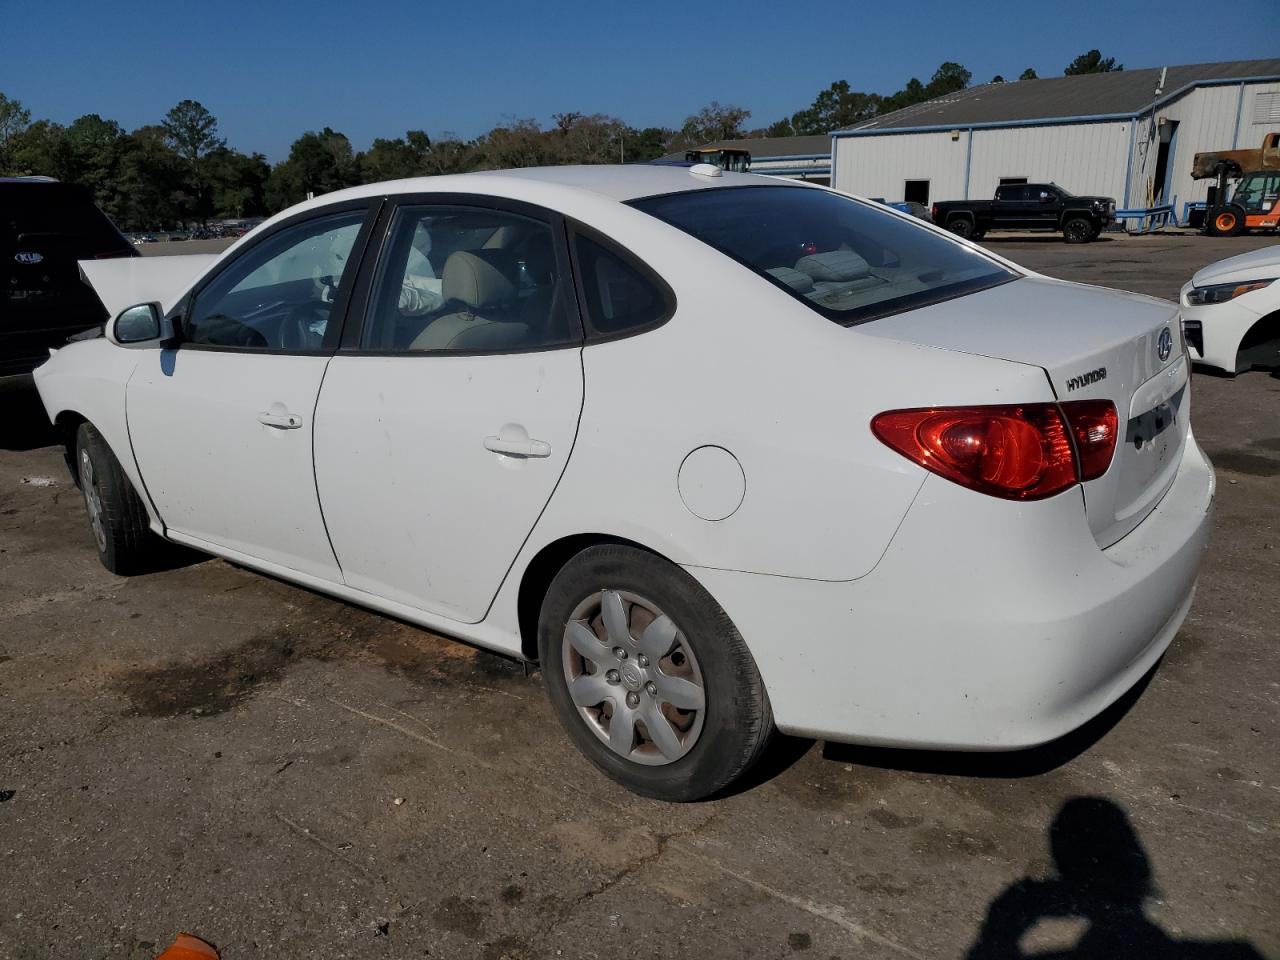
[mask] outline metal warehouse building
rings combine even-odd
[[[1180,218],[1186,202],[1205,200],[1210,180],[1191,180],[1192,156],[1199,151],[1260,146],[1264,133],[1280,129],[1280,59],[1178,66],[982,85],[897,111],[832,135],[832,183],[836,188],[861,195],[923,202],[990,198],[1000,182],[1053,182],[1074,193],[1113,196],[1121,208],[1141,208],[1170,203]]]

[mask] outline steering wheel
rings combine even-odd
[[[279,331],[279,347],[288,350],[319,350],[323,343],[323,333],[329,317],[330,304],[318,301],[310,301],[293,308],[281,324]]]

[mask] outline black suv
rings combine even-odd
[[[138,256],[137,251],[94,204],[87,188],[37,177],[0,178],[0,377],[28,373],[48,357],[48,348],[63,345],[68,337],[104,323],[107,315],[103,305],[88,285],[81,281],[77,260]]]
[[[932,209],[933,222],[963,237],[978,239],[989,229],[1061,231],[1067,242],[1079,243],[1094,240],[1115,218],[1115,202],[1112,198],[1096,196],[1075,196],[1055,184],[1003,184],[998,187],[992,201],[954,201],[935,203]]]

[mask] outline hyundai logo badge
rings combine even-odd
[[[19,263],[27,265],[32,265],[41,263],[44,259],[41,253],[30,251],[19,251],[14,256],[14,260]]]
[[[1159,335],[1157,347],[1158,356],[1161,362],[1167,361],[1172,351],[1173,341],[1171,330],[1166,326]]]

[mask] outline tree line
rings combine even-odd
[[[749,128],[750,110],[714,102],[687,117],[681,127],[636,128],[611,115],[570,112],[555,114],[547,127],[532,119],[511,119],[470,140],[446,133],[434,139],[420,129],[396,138],[376,138],[367,151],[357,151],[345,135],[330,128],[306,132],[294,141],[286,159],[272,166],[260,152],[247,154],[228,146],[213,115],[196,100],[181,100],[160,122],[125,131],[118,122],[90,113],[65,126],[46,119],[32,121],[29,109],[0,92],[0,175],[43,175],[88,186],[100,207],[124,230],[143,230],[270,214],[308,197],[359,184],[398,178],[528,166],[646,161],[693,146],[723,140],[827,133],[968,87],[973,76],[961,63],[942,63],[926,84],[915,78],[890,95],[855,91],[842,79],[819,93],[810,106],[763,127]],[[1124,69],[1093,49],[1074,60],[1063,72],[1069,75]],[[1029,67],[1019,79],[1037,79]]]

